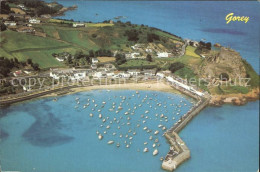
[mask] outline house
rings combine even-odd
[[[96,70],[97,69],[97,65],[95,64],[91,64],[91,68],[92,70]]]
[[[164,78],[165,77],[164,73],[160,72],[159,72],[155,75],[160,78]]]
[[[77,28],[78,27],[85,27],[85,24],[83,23],[73,23],[73,27]]]
[[[141,71],[140,73],[140,70],[131,69],[127,71],[131,76],[135,76],[140,75]]]
[[[39,24],[41,21],[39,19],[31,18],[30,20],[29,18],[29,23],[34,24]]]
[[[158,58],[168,58],[170,53],[164,52],[158,52],[157,55]]]
[[[92,64],[95,64],[99,62],[97,58],[92,58]]]
[[[128,73],[124,72],[123,73],[119,73],[118,76],[121,78],[130,78],[132,76]]]
[[[131,54],[131,58],[138,58],[139,55],[140,57],[140,53],[136,52],[132,53]]]
[[[134,50],[141,48],[145,47],[144,46],[144,44],[135,44],[135,45],[130,47]]]
[[[17,32],[27,33],[31,33],[35,32],[34,28],[30,27],[21,27],[17,29]]]
[[[22,4],[20,4],[16,7],[23,8],[24,8],[26,7]]]
[[[50,72],[50,77],[55,78],[53,79],[67,78],[73,80],[81,80],[86,78],[87,74],[86,70],[71,68],[73,69],[51,69]]]
[[[16,77],[19,76],[23,74],[21,70],[17,70],[19,71],[16,71],[12,74]]]
[[[144,50],[148,53],[152,53],[154,51],[152,50],[153,49],[147,48]]]
[[[126,59],[131,59],[132,58],[131,53],[126,53],[125,55]]]
[[[14,21],[6,21],[5,20],[4,25],[9,26],[16,26],[16,22]]]
[[[65,57],[61,56],[59,56],[55,58],[60,62],[63,62],[65,59]]]
[[[155,76],[156,72],[156,70],[154,69],[145,69],[147,70],[143,70],[142,73],[146,76]]]
[[[104,72],[95,72],[93,76],[95,78],[106,78],[107,76],[106,72],[102,71]]]

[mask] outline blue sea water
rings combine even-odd
[[[1,109],[0,120],[0,127],[5,136],[1,138],[0,147],[0,159],[4,170],[19,170],[25,172],[58,172],[75,171],[79,172],[92,171],[138,171],[142,172],[157,171],[162,171],[160,157],[164,157],[169,149],[169,145],[162,135],[163,131],[158,127],[159,123],[169,128],[178,120],[180,116],[189,110],[194,102],[192,99],[175,94],[150,91],[140,91],[139,96],[132,90],[120,90],[108,92],[104,90],[94,90],[96,91],[85,92],[59,97],[56,103],[50,97],[22,103]],[[176,170],[181,172],[190,171],[217,171],[225,172],[234,171],[253,172],[258,168],[259,156],[259,116],[257,112],[259,102],[253,102],[245,106],[238,107],[232,106],[224,106],[220,108],[208,107],[195,118],[181,131],[180,135],[191,150],[191,158]],[[161,146],[157,146],[160,153],[156,156],[151,155],[154,149],[152,145],[157,137]],[[98,139],[97,130],[105,137],[101,140]],[[168,122],[160,117],[161,113],[168,117]],[[146,125],[152,131],[148,133],[143,129]],[[145,146],[149,149],[148,153],[142,153]],[[106,144],[110,140],[116,141],[113,145]],[[117,113],[115,112],[120,105],[123,109]],[[131,148],[126,148],[125,139]],[[155,130],[159,131],[159,135],[154,135]],[[98,115],[102,113],[102,119],[99,119]],[[106,125],[110,125],[111,129],[106,129]],[[116,148],[116,143],[120,143],[120,147]],[[113,111],[108,110],[113,108],[113,102],[115,106]],[[149,136],[153,136],[153,140],[149,140]],[[75,98],[80,98],[78,104]],[[83,107],[89,102],[89,107]],[[125,115],[125,111],[130,113]],[[93,117],[89,117],[92,112]],[[101,122],[105,118],[106,122]],[[149,143],[144,146],[144,142]],[[119,138],[121,133],[123,137]],[[128,139],[132,136],[132,140]]]
[[[259,2],[233,1],[230,2],[226,1],[76,1],[58,0],[58,2],[66,6],[78,5],[78,9],[74,11],[68,11],[65,16],[61,16],[57,18],[72,19],[79,21],[85,21],[100,22],[111,19],[118,16],[123,16],[127,18],[121,18],[122,21],[130,21],[136,24],[143,24],[155,27],[164,30],[182,37],[197,40],[205,39],[213,43],[219,43],[222,45],[230,47],[241,53],[242,57],[246,59],[251,64],[255,70],[259,73],[259,54],[260,20],[260,7]],[[246,24],[242,22],[231,22],[227,25],[225,18],[228,13],[233,13],[237,16],[249,16],[250,18]]]
[[[1,110],[0,127],[8,136],[1,139],[0,146],[0,159],[2,163],[2,168],[6,170],[19,170],[25,172],[37,171],[38,172],[58,172],[75,171],[79,172],[92,171],[102,171],[106,172],[111,171],[162,171],[160,168],[161,164],[160,157],[164,157],[169,150],[169,146],[166,140],[162,135],[165,132],[157,126],[161,124],[169,128],[186,112],[191,108],[193,101],[180,95],[160,92],[148,91],[142,91],[138,94],[132,90],[121,90],[108,92],[104,90],[96,90],[60,97],[56,103],[50,98],[41,99],[23,103],[6,108]],[[160,151],[156,157],[152,155],[155,139],[158,139],[159,146],[155,147]],[[101,133],[104,137],[101,141],[98,138],[97,131]],[[161,113],[168,117],[168,123],[165,118],[161,118]],[[106,144],[110,140],[116,141],[111,145]],[[149,152],[143,153],[145,147],[149,148]],[[76,98],[80,98],[80,104],[77,104]],[[153,134],[156,130],[160,131],[158,135]],[[113,102],[115,107],[113,111],[109,111],[113,106]],[[123,109],[116,112],[120,105]],[[89,103],[89,107],[83,108],[87,103]],[[130,148],[126,148],[126,144],[129,144]],[[99,118],[99,114],[102,114],[102,119]],[[120,142],[120,147],[115,146]],[[149,128],[146,130],[142,129],[145,127]],[[92,112],[93,117],[89,117]],[[147,130],[152,130],[148,134]],[[152,136],[152,141],[148,138]],[[103,118],[107,121],[102,122]],[[144,145],[145,141],[149,144]],[[126,111],[130,113],[125,115]],[[119,134],[123,135],[122,139]],[[140,123],[140,127],[136,126]],[[109,125],[109,129],[105,128]],[[106,135],[103,131],[107,131]]]

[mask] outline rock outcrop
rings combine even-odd
[[[229,78],[233,78],[231,79],[242,77],[246,77],[246,69],[244,65],[241,57],[239,53],[231,49],[223,47],[221,47],[219,52],[212,53],[206,56],[201,66],[200,75],[202,76],[206,76],[213,79],[214,78],[219,78],[220,74],[225,73],[229,74]]]

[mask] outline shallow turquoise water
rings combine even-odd
[[[8,133],[8,137],[2,138],[0,145],[0,159],[2,163],[2,168],[6,170],[20,170],[26,172],[34,171],[43,172],[53,172],[76,171],[78,172],[89,171],[130,171],[160,171],[161,161],[159,160],[161,156],[165,156],[170,147],[164,138],[162,129],[158,127],[159,123],[169,128],[184,113],[190,109],[192,105],[189,100],[179,95],[160,92],[142,91],[138,94],[133,91],[128,90],[107,92],[107,91],[96,90],[94,91],[81,93],[60,97],[57,102],[52,101],[52,98],[41,99],[12,106],[2,110],[1,111],[0,125],[3,132]],[[156,157],[152,155],[153,149],[152,145],[157,137],[161,146],[158,147],[159,153]],[[116,144],[110,145],[106,144],[110,139],[120,143],[120,147],[116,148]],[[101,134],[105,137],[100,141],[95,131],[102,133],[106,130],[108,134]],[[146,126],[153,131],[148,133],[142,129]],[[161,113],[168,117],[168,123],[164,118],[160,118]],[[121,106],[123,109],[116,113],[117,106]],[[110,111],[113,105],[115,101],[115,111]],[[149,152],[143,153],[145,147],[149,148]],[[90,105],[84,109],[83,106],[89,102]],[[130,146],[126,149],[125,139]],[[159,135],[154,135],[155,130],[159,131]],[[99,114],[102,114],[102,119],[97,118]],[[153,136],[153,141],[149,140],[149,136]],[[78,96],[80,105],[75,100]],[[104,124],[101,120],[105,118],[107,119]],[[110,124],[110,129],[104,128]],[[91,112],[94,117],[89,117]],[[125,112],[130,112],[126,116]],[[136,127],[138,123],[141,127]],[[145,146],[144,142],[149,142]],[[136,135],[132,134],[135,130]],[[118,137],[122,134],[123,138]],[[121,96],[125,96],[125,100]],[[95,102],[91,102],[94,98]],[[144,115],[143,119],[140,115]],[[171,117],[175,117],[174,121]],[[116,128],[120,125],[120,129]],[[116,135],[112,135],[115,131]],[[129,139],[132,135],[133,139]],[[129,121],[127,117],[131,118]]]

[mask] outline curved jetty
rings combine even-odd
[[[183,93],[197,100],[198,101],[195,106],[192,107],[187,113],[182,116],[181,116],[180,120],[175,123],[171,128],[164,133],[165,138],[167,139],[170,144],[170,150],[163,161],[162,166],[162,168],[166,170],[171,171],[175,170],[178,166],[186,160],[190,158],[190,151],[186,145],[177,134],[180,130],[186,126],[189,121],[208,105],[210,99],[210,95],[206,93],[203,93],[198,91],[192,87],[185,84],[184,85],[185,81],[182,81],[182,79],[174,77],[175,76],[169,77],[171,76],[165,78],[171,84],[171,86]],[[177,115],[179,114],[178,112]]]

